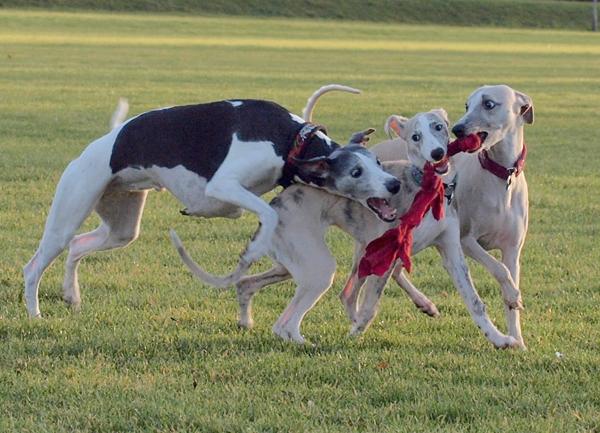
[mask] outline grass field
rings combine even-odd
[[[600,204],[598,103],[600,95],[600,41],[596,35],[574,32],[404,26],[360,23],[315,23],[311,21],[81,13],[77,14],[1,10],[0,17],[0,249],[0,432],[144,431],[261,432],[363,432],[600,432],[600,255],[598,219]],[[76,315],[60,300],[64,256],[46,273],[41,289],[42,321],[27,320],[23,303],[21,268],[35,251],[56,184],[64,167],[92,139],[104,133],[118,96],[128,96],[134,114],[155,107],[233,97],[271,98],[298,113],[312,90],[331,81],[362,88],[363,95],[327,95],[317,109],[317,118],[340,140],[362,127],[379,126],[390,113],[409,114],[441,105],[457,120],[468,94],[482,83],[506,83],[533,96],[537,123],[526,130],[532,220],[523,258],[524,334],[529,351],[495,351],[478,332],[432,250],[416,257],[413,281],[436,302],[443,316],[432,320],[417,312],[397,287],[389,287],[376,322],[362,339],[347,337],[348,324],[336,295],[350,264],[352,242],[341,232],[332,230],[329,240],[339,263],[339,275],[332,289],[306,318],[303,332],[315,346],[300,347],[280,342],[269,329],[293,293],[293,284],[276,285],[255,298],[256,329],[244,332],[236,328],[236,300],[233,292],[219,292],[198,283],[184,269],[168,240],[167,229],[174,226],[195,256],[212,271],[222,273],[231,268],[255,227],[256,219],[246,214],[241,221],[191,220],[179,216],[180,205],[168,194],[150,194],[139,240],[127,249],[89,257],[79,267],[84,309]],[[498,286],[479,266],[472,265],[475,282],[496,324],[505,328]],[[98,222],[92,217],[83,228],[93,228]]]

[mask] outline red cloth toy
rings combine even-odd
[[[372,274],[383,276],[399,257],[402,261],[403,265],[410,273],[412,266],[411,259],[413,240],[412,230],[421,223],[427,212],[431,209],[435,219],[439,220],[444,217],[444,188],[440,177],[436,175],[434,167],[431,163],[426,163],[420,190],[416,195],[410,208],[401,218],[399,226],[386,231],[383,235],[369,243],[359,264],[358,275],[360,279]],[[456,140],[448,145],[448,157],[460,152],[473,152],[479,149],[481,145],[481,141],[477,135],[473,134]]]

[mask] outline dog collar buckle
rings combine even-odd
[[[511,185],[516,172],[517,172],[517,168],[513,167],[507,169],[507,176],[508,174],[506,181],[506,190],[508,190]]]

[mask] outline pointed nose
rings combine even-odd
[[[399,180],[394,178],[394,179],[387,181],[385,185],[387,190],[392,194],[395,194],[399,192],[401,184]]]
[[[463,138],[465,135],[465,125],[463,124],[456,124],[452,129],[452,133],[458,138]]]
[[[443,148],[439,147],[431,151],[431,156],[434,161],[440,161],[445,156],[445,152]]]

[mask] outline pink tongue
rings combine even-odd
[[[387,219],[391,219],[395,218],[396,212],[397,211],[393,208],[384,203],[382,203],[380,207],[380,210],[383,218]]]

